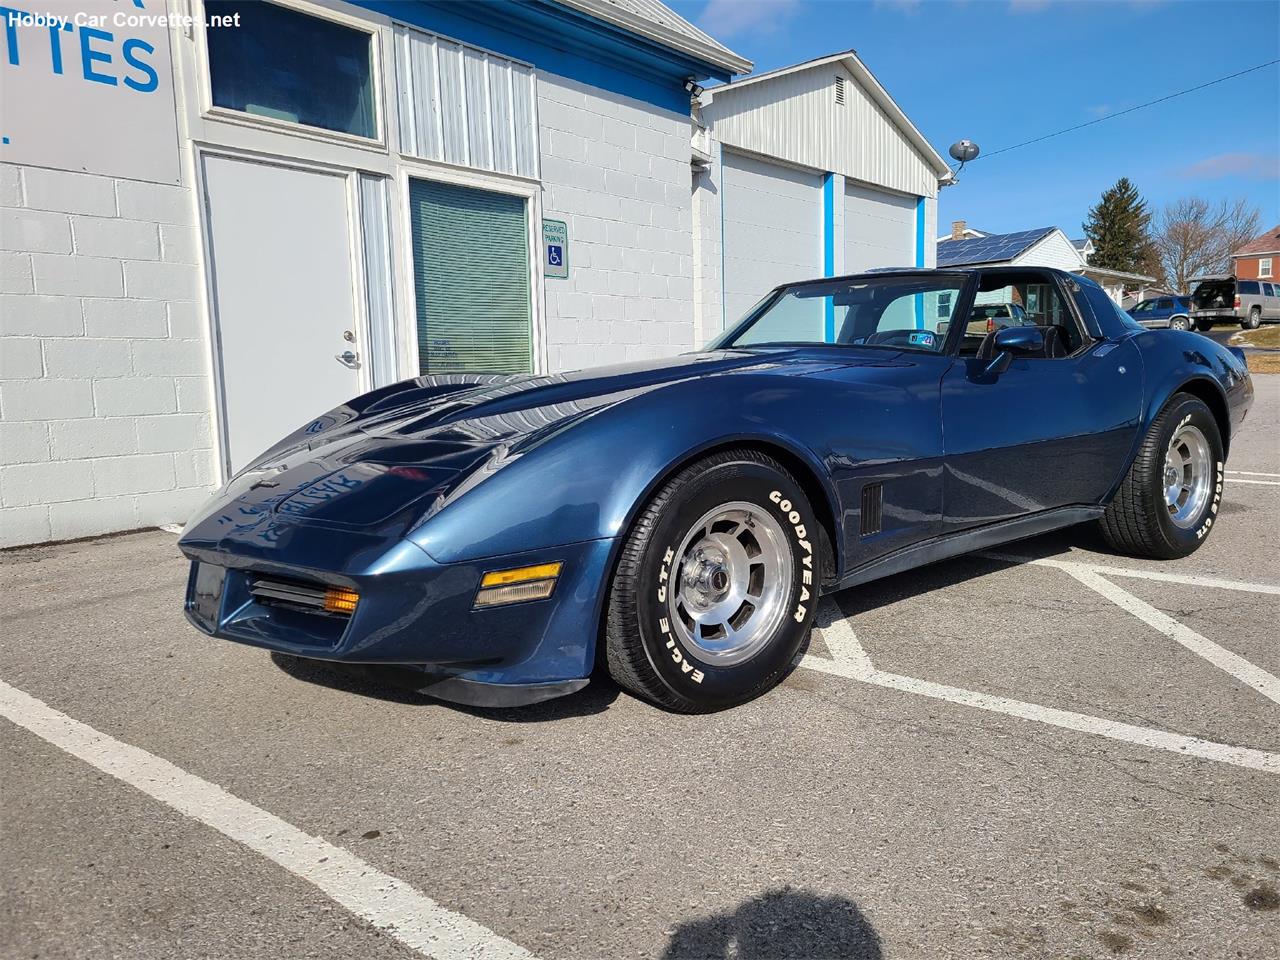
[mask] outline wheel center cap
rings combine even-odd
[[[1173,466],[1167,464],[1165,468],[1165,475],[1164,479],[1166,487],[1171,487],[1177,484],[1180,476]]]
[[[697,595],[697,600],[704,606],[719,602],[728,594],[731,580],[724,558],[711,554],[700,553],[686,566],[683,578],[684,586]]]

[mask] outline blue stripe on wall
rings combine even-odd
[[[925,198],[921,197],[917,199],[915,224],[916,238],[915,265],[920,268],[925,267]],[[924,295],[916,295],[915,300],[915,320],[917,329],[924,329],[925,325]]]
[[[834,177],[832,173],[825,173],[823,179],[822,186],[823,220],[822,234],[823,238],[823,277],[830,277],[834,275],[835,246],[834,205]],[[824,340],[828,343],[835,342],[835,320],[834,301],[830,296],[824,299]]]

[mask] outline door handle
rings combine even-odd
[[[351,350],[347,350],[339,354],[335,354],[335,359],[354,370],[359,367],[359,355]]]

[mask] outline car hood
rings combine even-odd
[[[282,530],[282,525],[315,525],[387,536],[400,536],[536,445],[581,420],[645,392],[687,379],[755,373],[791,376],[838,366],[882,366],[896,362],[900,353],[844,347],[706,352],[547,376],[434,375],[417,378],[374,391],[318,417],[262,455],[224,487],[188,526],[182,542],[205,547],[230,546],[232,541],[265,544],[264,529]]]

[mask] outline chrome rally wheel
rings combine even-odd
[[[1163,471],[1163,480],[1165,499],[1170,519],[1177,527],[1185,529],[1194,525],[1199,519],[1215,481],[1212,457],[1207,439],[1201,430],[1191,423],[1185,423],[1171,438],[1166,452]]]
[[[745,502],[732,502],[713,509],[696,521],[676,552],[677,561],[675,582],[668,594],[672,625],[685,644],[703,658],[715,664],[730,665],[750,658],[770,640],[785,612],[783,604],[792,576],[792,551],[779,521],[756,505]]]
[[[758,450],[745,449],[717,452],[688,466],[663,483],[642,508],[624,539],[610,589],[605,625],[605,657],[610,674],[624,688],[667,709],[692,713],[718,710],[747,701],[776,685],[789,672],[814,620],[820,584],[823,531],[803,489],[779,462]]]
[[[1168,559],[1186,556],[1196,550],[1209,535],[1218,517],[1224,481],[1225,450],[1222,435],[1214,414],[1199,397],[1183,392],[1175,393],[1155,417],[1142,440],[1125,477],[1099,523],[1103,536],[1114,549],[1130,555]]]

